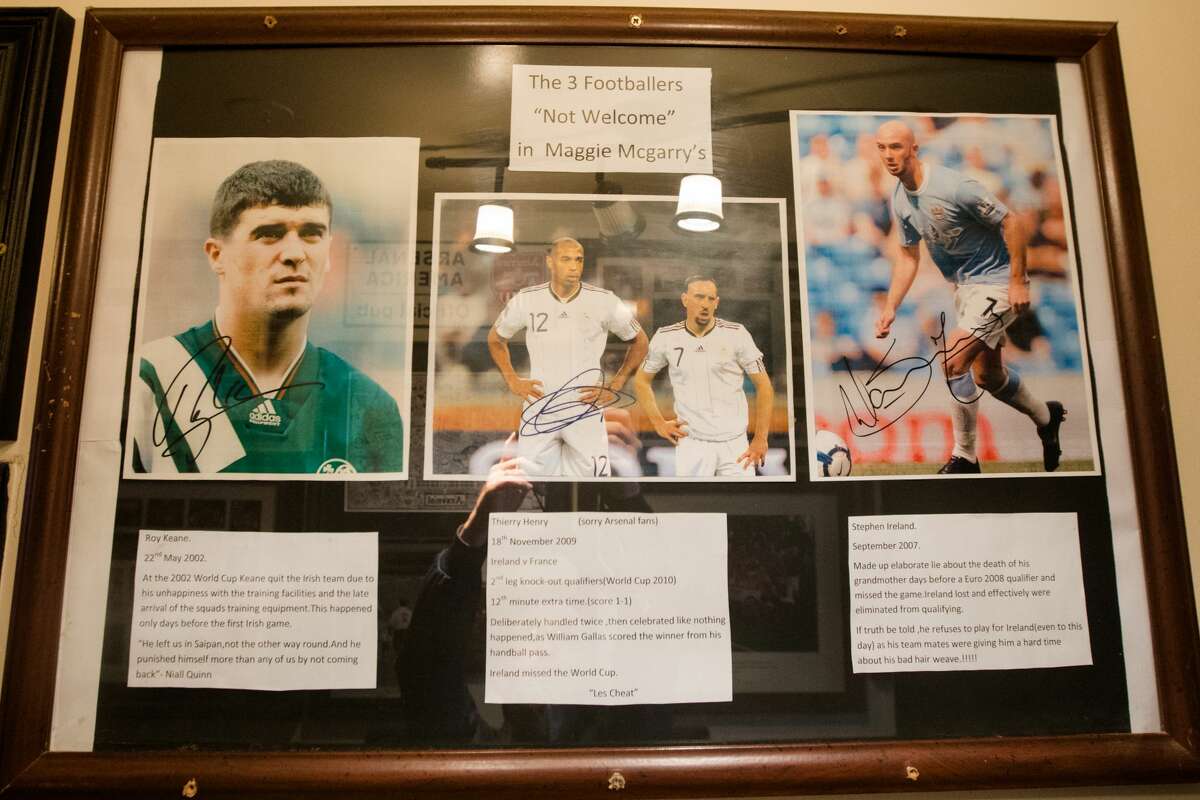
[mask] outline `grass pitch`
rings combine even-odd
[[[936,463],[884,464],[854,464],[850,477],[897,475],[935,475],[941,465]],[[982,462],[982,470],[983,474],[994,473],[1006,474],[1019,473],[1045,473],[1042,461],[1010,461],[1008,462]],[[1068,472],[1089,471],[1094,468],[1094,463],[1090,458],[1077,460],[1063,460],[1056,472]]]

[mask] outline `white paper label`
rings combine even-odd
[[[509,169],[569,172],[631,172],[712,173],[711,114],[711,68],[556,66],[513,65]]]
[[[606,705],[729,701],[732,696],[731,642],[728,623],[726,515],[720,514],[543,513],[491,514],[487,571],[487,657],[486,702]]]
[[[144,530],[140,534],[135,581],[128,677],[130,687],[190,687],[270,690],[374,688],[376,683],[378,533],[313,533],[160,531]]]
[[[1032,513],[1024,514],[874,516],[849,518],[850,625],[853,669],[855,673],[1007,669],[1087,665],[1092,663],[1075,513]]]

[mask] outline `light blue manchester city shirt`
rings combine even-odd
[[[934,262],[947,279],[958,284],[1006,284],[1010,274],[1010,256],[1002,235],[1001,223],[1009,212],[1008,208],[978,182],[956,171],[937,165],[925,164],[925,181],[916,192],[910,192],[898,181],[893,194],[892,208],[900,230],[900,239],[904,245],[911,246],[924,239]]]

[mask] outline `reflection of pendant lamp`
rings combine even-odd
[[[475,234],[470,248],[475,252],[489,254],[502,254],[511,252],[514,248],[514,214],[510,205],[502,200],[481,205],[478,209]],[[494,192],[499,195],[503,190],[504,173],[509,163],[507,158],[452,158],[439,156],[426,159],[425,166],[430,169],[469,168],[485,167],[495,169]]]
[[[721,181],[712,175],[690,175],[683,178],[680,185],[675,224],[682,229],[691,232],[709,232],[717,230],[723,223]]]
[[[497,203],[488,203],[478,207],[476,228],[471,247],[477,252],[492,254],[499,254],[511,252],[514,246],[514,232],[513,209],[509,206]]]
[[[601,239],[606,242],[613,243],[636,239],[645,229],[646,221],[628,201],[615,197],[611,200],[598,200],[593,202],[592,207],[599,229]],[[620,185],[604,179],[604,173],[596,173],[596,194],[613,195],[621,195],[623,190]]]

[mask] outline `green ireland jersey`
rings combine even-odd
[[[258,387],[227,338],[209,321],[173,337],[157,340],[142,348],[130,402],[130,465],[138,473],[223,473],[276,474],[398,473],[404,469],[403,422],[394,398],[376,383],[335,354],[308,343],[279,387]]]

